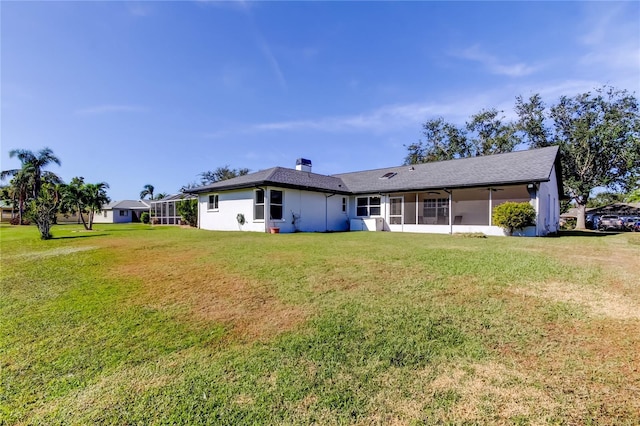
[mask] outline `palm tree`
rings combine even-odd
[[[38,198],[42,184],[45,182],[53,184],[57,184],[62,181],[58,176],[51,172],[42,170],[48,165],[52,163],[59,165],[61,164],[60,160],[55,156],[50,148],[45,148],[34,154],[32,151],[24,149],[15,149],[8,152],[11,158],[16,157],[20,160],[22,165],[20,169],[3,170],[0,174],[0,179],[4,180],[9,177],[12,177],[10,184],[14,189],[19,207],[19,221],[22,225],[22,218],[24,211],[24,206],[29,200]]]
[[[54,163],[60,166],[62,162],[54,154],[50,148],[45,148],[34,154],[31,150],[21,149],[14,149],[9,152],[10,158],[16,157],[21,161],[22,165],[21,169],[31,176],[32,180],[32,184],[31,193],[34,199],[38,197],[43,180],[43,169],[49,164]],[[13,176],[17,173],[19,169],[2,171],[0,177],[3,179],[8,176]],[[53,178],[59,180],[61,179],[51,172],[45,172],[49,181]]]
[[[104,182],[93,184],[85,184],[83,189],[85,207],[89,214],[89,223],[88,230],[92,230],[93,220],[94,214],[102,209],[102,206],[110,202],[110,200],[106,193],[106,189],[110,186]]]
[[[85,203],[84,188],[85,186],[83,177],[74,177],[69,184],[65,186],[62,192],[62,204],[66,210],[72,213],[78,213],[80,219],[85,229],[89,229],[83,215],[85,208]]]
[[[146,184],[140,194],[140,198],[143,199],[147,196],[152,200],[154,199],[154,186],[150,184]]]
[[[31,185],[31,178],[25,170],[19,169],[10,181],[11,193],[13,196],[14,201],[18,206],[18,224],[23,225],[23,218],[25,210],[25,206],[29,198],[29,189]]]

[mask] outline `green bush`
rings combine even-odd
[[[150,216],[148,212],[143,212],[140,217],[141,222],[145,224],[149,224],[150,222]]]
[[[499,226],[508,231],[510,236],[514,230],[519,230],[535,224],[536,213],[534,208],[527,202],[506,202],[494,208],[493,213],[493,224]]]
[[[177,203],[177,211],[181,216],[183,221],[192,227],[197,227],[197,221],[198,211],[197,213],[198,205],[198,199],[191,199],[189,200],[183,200]]]

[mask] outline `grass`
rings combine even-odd
[[[230,233],[135,225],[99,225],[93,233],[68,224],[53,228],[55,239],[41,242],[34,227],[1,227],[0,350],[0,424],[409,424],[640,424],[640,234],[624,234],[593,238],[586,234],[545,239],[517,238],[456,238],[451,236],[379,233],[287,234]]]

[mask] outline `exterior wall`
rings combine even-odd
[[[95,213],[93,223],[128,223],[132,222],[132,212],[127,209],[114,209],[112,210],[103,210]],[[124,212],[125,216],[121,216],[120,212]],[[104,216],[106,211],[106,217]]]
[[[556,177],[555,165],[551,170],[549,182],[540,182],[537,192],[537,222],[536,226],[537,230],[537,235],[542,236],[559,231],[560,206],[559,204],[558,183]]]
[[[344,231],[348,230],[348,217],[346,212],[342,212],[342,196],[301,190],[272,187],[266,187],[265,192],[265,220],[254,218],[254,205],[255,189],[206,193],[198,196],[199,225],[201,229],[228,231],[243,231],[266,232],[272,227],[277,227],[281,233],[299,232],[311,232]],[[283,191],[283,220],[268,220],[269,202],[269,193],[271,189]],[[218,194],[218,210],[208,210],[209,195]],[[238,214],[244,214],[245,224],[239,224],[237,218]]]
[[[515,185],[496,188],[485,188],[452,190],[451,208],[445,224],[428,224],[422,217],[424,200],[428,193],[418,193],[416,202],[416,193],[400,194],[365,194],[347,197],[341,195],[275,187],[261,188],[265,190],[264,210],[268,219],[270,190],[283,191],[283,220],[258,220],[254,218],[254,207],[255,189],[201,194],[198,199],[199,227],[207,230],[268,232],[269,228],[276,227],[283,233],[297,232],[356,231],[380,231],[430,233],[467,233],[478,232],[493,236],[506,236],[505,230],[491,224],[490,210],[507,201],[530,202],[537,210],[537,225],[513,234],[525,236],[546,235],[559,229],[559,200],[554,169],[550,181],[536,185],[536,190],[528,189],[527,185]],[[380,214],[364,217],[357,217],[357,197],[381,197]],[[391,198],[401,196],[405,199],[403,219],[403,224],[391,224]],[[218,210],[208,210],[209,196],[213,194],[218,194]],[[441,191],[429,198],[449,198],[448,194]],[[238,214],[244,215],[245,223],[239,224],[237,218]],[[346,212],[342,212],[344,198],[346,202]]]
[[[219,210],[208,210],[208,202],[209,196],[216,193],[199,194],[198,198],[198,212],[199,228],[208,230],[231,231],[247,231],[266,232],[265,222],[260,220],[254,220],[254,211],[253,207],[254,189],[247,190],[229,191],[217,193],[219,196]],[[245,224],[239,224],[237,218],[238,214],[243,214],[245,218]]]
[[[18,214],[17,211],[13,212],[12,209],[2,208],[1,211],[1,216],[0,221],[3,222],[10,222],[13,217],[14,213],[17,218]]]
[[[94,215],[93,222],[96,223],[114,223],[113,215],[114,211],[112,210],[102,210],[100,211],[95,213]]]

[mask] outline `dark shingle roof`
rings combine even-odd
[[[119,201],[113,201],[108,204],[101,207],[106,210],[111,210],[115,208],[121,209],[138,210],[144,210],[149,208],[148,200],[123,200]]]
[[[201,193],[226,190],[252,188],[260,186],[276,186],[334,193],[355,194],[378,192],[397,192],[429,189],[458,188],[548,181],[553,165],[558,163],[558,146],[538,149],[438,162],[347,173],[329,176],[279,167],[272,168],[189,190],[188,193]],[[380,178],[389,173],[391,178]]]
[[[242,189],[263,186],[275,186],[300,189],[305,189],[323,192],[348,194],[349,192],[340,178],[280,167],[275,167],[268,169],[227,180],[221,181],[208,185],[189,190],[190,193],[199,193],[216,191],[221,190]]]
[[[336,177],[341,178],[352,193],[385,192],[446,188],[457,188],[518,183],[548,181],[552,167],[556,161],[558,149],[556,146],[539,149],[484,156],[429,163],[395,167],[334,175]],[[397,173],[390,178],[380,178],[387,173]]]

